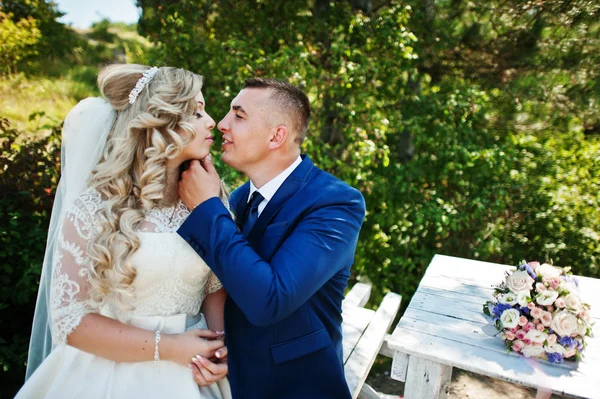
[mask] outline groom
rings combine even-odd
[[[359,232],[365,215],[365,204],[360,192],[316,167],[308,157],[299,153],[308,127],[310,108],[307,96],[296,87],[278,80],[256,78],[247,80],[243,89],[232,102],[230,111],[217,126],[223,134],[223,160],[231,167],[246,174],[250,180],[231,194],[230,202],[235,221],[219,198],[220,179],[209,157],[201,164],[196,160],[182,176],[179,192],[186,205],[194,210],[178,232],[208,264],[222,283],[229,295],[225,309],[225,330],[229,359],[229,376],[233,398],[351,398],[343,373],[341,317],[341,304],[350,274]]]

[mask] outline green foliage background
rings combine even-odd
[[[52,42],[56,55],[34,44],[14,63],[16,70],[0,80],[0,103],[31,81],[42,81],[53,95],[64,92],[65,103],[31,119],[15,110],[2,123],[0,166],[1,201],[0,252],[0,362],[5,370],[0,379],[13,390],[19,386],[24,370],[28,332],[45,239],[44,235],[58,168],[59,123],[72,105],[85,96],[95,94],[94,81],[98,68],[109,62],[133,62],[184,67],[204,75],[207,109],[216,120],[224,115],[246,77],[267,76],[288,80],[307,91],[314,111],[305,150],[318,165],[360,189],[366,198],[368,211],[356,255],[353,279],[373,282],[375,304],[387,290],[402,293],[406,306],[430,260],[437,253],[511,264],[522,259],[548,261],[573,268],[575,273],[599,278],[600,232],[600,122],[599,103],[600,6],[593,2],[557,0],[526,2],[519,0],[476,2],[460,0],[379,1],[359,0],[335,1],[310,0],[185,1],[137,0],[143,12],[137,27],[140,37],[130,27],[101,22],[88,32],[75,32],[55,24],[58,11],[44,1],[22,0],[2,3],[4,13],[13,15],[13,30],[21,18],[33,18],[42,35],[38,43]],[[221,165],[220,169],[231,187],[238,185],[244,178]],[[39,110],[27,103],[27,113]],[[29,13],[15,12],[28,5]],[[7,329],[8,319],[17,327]]]

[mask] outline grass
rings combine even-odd
[[[148,41],[137,34],[135,25],[112,24],[107,21],[90,30],[74,32],[84,40],[83,46],[74,48],[69,59],[56,59],[51,61],[37,60],[31,65],[24,67],[26,71],[6,76],[0,76],[0,116],[8,119],[13,127],[23,131],[34,132],[49,120],[62,121],[70,110],[81,100],[90,96],[98,96],[99,92],[96,85],[96,77],[101,67],[113,62],[144,63],[146,56],[151,53],[152,46]],[[38,113],[38,117],[29,117]],[[39,113],[43,113],[43,117],[39,117]]]
[[[22,130],[35,131],[40,123],[38,118],[30,120],[29,116],[34,113],[43,112],[47,117],[58,120],[62,120],[71,108],[84,98],[98,94],[95,86],[80,78],[77,70],[85,67],[78,67],[69,71],[65,75],[57,77],[35,76],[28,76],[22,73],[0,78],[0,108],[1,116],[8,118],[15,127]]]

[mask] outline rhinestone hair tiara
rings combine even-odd
[[[151,81],[158,71],[158,67],[152,67],[152,68],[144,72],[141,77],[136,84],[136,85],[132,90],[129,95],[129,103],[134,104],[138,96],[147,84]]]

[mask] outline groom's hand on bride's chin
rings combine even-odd
[[[209,155],[208,155],[201,163],[197,160],[191,161],[188,169],[182,172],[179,184],[179,195],[187,207],[192,211],[196,206],[213,197],[219,197],[221,187],[220,178]]]

